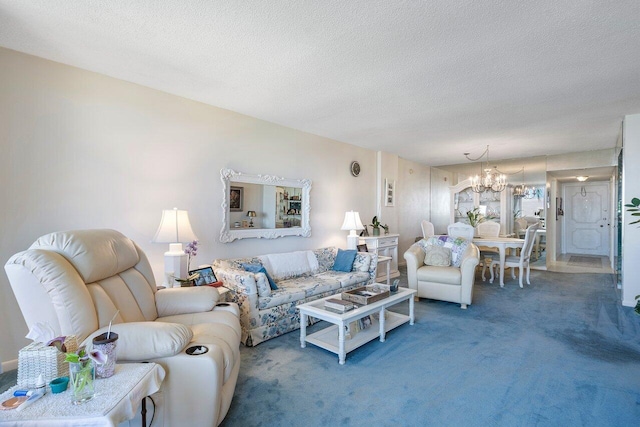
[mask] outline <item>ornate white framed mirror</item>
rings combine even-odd
[[[311,180],[305,179],[289,179],[272,175],[254,175],[238,172],[231,169],[222,169],[220,173],[223,186],[222,219],[222,226],[220,234],[220,242],[227,243],[238,239],[255,238],[265,238],[269,239],[287,236],[297,236],[308,237],[312,234],[309,220]]]

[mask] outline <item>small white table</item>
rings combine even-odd
[[[379,336],[381,342],[385,341],[386,332],[408,322],[412,325],[414,324],[414,297],[416,290],[404,288],[400,288],[397,292],[382,300],[340,314],[324,309],[324,300],[334,298],[339,298],[339,295],[334,295],[297,306],[300,311],[300,337],[301,347],[305,348],[307,342],[337,354],[341,365],[345,363],[346,354]],[[345,339],[345,330],[347,325],[373,313],[379,313],[378,329],[374,323],[366,329],[358,332],[355,336],[348,340]],[[334,325],[307,336],[306,331],[308,316],[326,321]],[[409,316],[385,310],[386,308],[407,300],[409,301]]]
[[[390,286],[391,262],[393,258],[388,256],[379,256],[378,259],[378,263],[382,263],[385,262],[386,264],[386,284]]]
[[[472,242],[479,246],[490,247],[494,247],[499,250],[500,264],[500,286],[504,288],[504,268],[507,248],[511,249],[522,248],[524,244],[524,239],[503,237],[475,237]]]
[[[71,426],[75,425],[100,427],[105,426],[115,426],[124,421],[134,418],[141,403],[143,404],[143,419],[146,411],[144,398],[158,391],[165,376],[165,371],[161,366],[155,363],[133,363],[129,364],[117,364],[115,374],[111,377],[104,379],[96,379],[95,385],[96,395],[89,401],[79,405],[73,405],[71,401],[70,389],[58,394],[53,394],[48,387],[47,394],[20,412],[14,410],[0,410],[0,426],[8,425],[33,426]],[[4,401],[13,396],[13,392],[21,387],[14,386],[0,396],[0,401]]]

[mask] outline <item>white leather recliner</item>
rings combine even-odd
[[[208,286],[157,290],[147,257],[133,241],[115,230],[82,230],[48,234],[40,238],[27,250],[14,255],[4,267],[29,329],[38,322],[49,324],[59,335],[76,335],[79,342],[90,343],[93,337],[105,332],[112,317],[119,310],[111,329],[119,334],[117,345],[118,363],[146,361],[159,363],[167,372],[160,391],[153,396],[156,407],[154,425],[178,426],[182,425],[215,426],[221,423],[227,413],[234,393],[240,365],[239,345],[241,334],[237,304],[217,304],[219,297],[217,289]],[[208,352],[198,355],[188,355],[185,350],[194,345],[207,346]]]

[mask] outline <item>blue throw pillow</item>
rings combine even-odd
[[[357,254],[357,250],[346,250],[338,249],[338,253],[335,260],[332,270],[336,271],[345,272],[351,272],[352,270],[353,263]]]
[[[255,264],[243,263],[242,266],[246,271],[254,273],[263,273],[265,274],[270,286],[272,290],[277,290],[278,288],[275,282],[271,277],[267,271],[263,266],[259,264]]]

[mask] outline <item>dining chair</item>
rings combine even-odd
[[[460,237],[464,238],[470,241],[472,241],[474,237],[475,233],[475,229],[471,225],[459,222],[448,225],[447,231],[448,235],[455,238]]]
[[[491,262],[495,259],[499,257],[499,252],[494,248],[483,246],[479,243],[478,245],[480,250],[480,261],[482,265],[482,272],[481,276],[483,281],[486,281],[485,273],[487,268],[490,268]],[[477,233],[479,238],[486,237],[484,238],[498,237],[500,233],[500,223],[493,221],[486,221],[477,225]]]
[[[522,217],[515,219],[516,237],[523,237],[528,226],[528,223],[526,219]]]
[[[434,227],[434,226],[431,222],[424,220],[421,221],[421,225],[423,236],[424,239],[428,238],[434,235],[435,234]]]
[[[527,284],[530,285],[530,259],[535,239],[536,231],[540,226],[539,223],[535,223],[526,229],[523,247],[519,256],[509,256],[505,257],[505,262],[504,264],[505,268],[511,267],[511,275],[514,280],[515,278],[515,268],[519,267],[519,284],[522,289],[523,287],[523,276],[524,268],[526,268],[526,276]],[[500,262],[499,260],[493,260],[491,263],[490,270],[491,276],[490,283],[493,283],[494,277],[494,266],[499,266]]]

